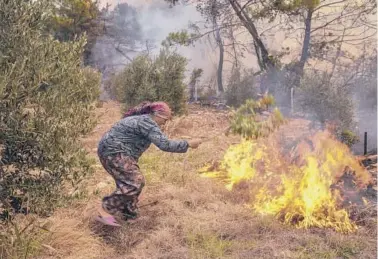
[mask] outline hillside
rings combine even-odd
[[[191,107],[188,115],[174,120],[168,125],[166,130],[170,137],[211,137],[199,149],[190,151],[186,154],[174,154],[164,153],[153,147],[142,157],[140,164],[147,181],[140,203],[140,218],[135,222],[126,224],[118,229],[101,226],[93,220],[95,209],[104,195],[112,192],[114,185],[112,180],[102,168],[96,156],[97,143],[103,133],[120,118],[120,106],[113,102],[105,102],[96,112],[99,117],[97,126],[90,136],[82,140],[96,163],[96,171],[84,185],[87,191],[80,200],[56,211],[44,226],[50,230],[44,234],[42,251],[35,258],[48,259],[53,258],[76,259],[124,259],[217,258],[376,258],[376,221],[362,227],[355,233],[347,235],[324,229],[314,229],[304,230],[281,224],[275,219],[254,214],[244,203],[247,198],[240,192],[230,192],[225,189],[223,184],[215,180],[201,177],[195,172],[207,163],[220,160],[230,144],[239,142],[239,138],[234,136],[225,136],[223,133],[228,124],[227,113],[206,109]],[[289,125],[297,125],[297,128],[305,127],[305,122],[298,120]],[[291,131],[291,135],[296,135],[295,131]]]

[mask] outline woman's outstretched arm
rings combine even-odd
[[[163,133],[159,127],[152,119],[148,118],[139,121],[139,128],[142,135],[148,139],[161,150],[167,152],[180,153],[186,153],[189,147],[189,143],[185,140],[171,140]]]

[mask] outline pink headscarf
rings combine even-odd
[[[169,113],[172,111],[171,110],[167,103],[163,102],[142,102],[142,103],[130,109],[124,114],[123,118],[131,116],[147,114],[151,114],[159,112],[160,113]]]

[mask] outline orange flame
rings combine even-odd
[[[356,224],[349,219],[348,211],[338,207],[341,197],[337,190],[331,190],[330,186],[335,183],[343,174],[347,166],[355,172],[357,182],[361,186],[368,183],[371,176],[359,163],[350,152],[348,147],[335,139],[327,131],[316,133],[309,141],[300,143],[293,154],[289,156],[279,152],[279,147],[276,142],[267,140],[249,141],[243,140],[240,144],[230,147],[225,154],[218,171],[210,171],[205,169],[204,177],[220,177],[225,181],[227,189],[232,190],[234,186],[243,181],[248,181],[253,186],[251,190],[252,208],[255,212],[265,215],[274,215],[285,223],[294,225],[299,228],[318,227],[332,228],[341,232],[354,232],[357,228]]]

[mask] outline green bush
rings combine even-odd
[[[329,122],[337,126],[337,131],[341,132],[345,130],[352,130],[355,126],[355,118],[354,109],[355,109],[351,94],[347,86],[341,83],[331,82],[330,76],[326,73],[314,73],[312,74],[306,74],[302,80],[301,86],[298,90],[298,97],[299,105],[305,113],[314,115],[317,120],[324,124]]]
[[[187,61],[184,57],[176,53],[163,49],[155,59],[147,55],[143,55],[139,56],[126,66],[124,70],[115,76],[112,81],[112,88],[115,93],[118,100],[125,105],[125,109],[145,101],[163,101],[167,102],[176,114],[182,114],[185,110],[186,97],[185,94],[184,74]]]
[[[51,10],[49,1],[34,1],[15,0],[11,1],[0,1],[0,130],[0,146],[2,150],[0,163],[0,211],[5,218],[16,212],[24,212],[25,210],[45,216],[50,214],[56,206],[60,205],[68,190],[77,185],[90,170],[91,166],[85,151],[80,145],[79,138],[93,129],[95,122],[92,118],[92,111],[99,94],[100,74],[88,68],[82,68],[82,57],[85,44],[85,37],[72,42],[62,43],[45,34],[45,26]]]
[[[275,130],[280,126],[285,123],[285,119],[277,108],[274,108],[272,112],[269,111],[269,107],[275,104],[274,98],[270,95],[268,95],[256,101],[256,100],[249,99],[241,106],[236,110],[231,121],[230,128],[232,132],[240,135],[244,138],[249,139],[256,139],[260,137],[265,137]]]
[[[355,144],[360,141],[358,136],[353,132],[349,130],[344,130],[339,133],[339,137],[341,141],[350,147],[351,147]]]
[[[354,79],[352,83],[354,87],[353,91],[356,96],[358,100],[358,108],[361,110],[368,110],[373,109],[376,114],[377,108],[377,56],[376,52],[373,56],[369,57],[365,56],[361,57],[363,64],[364,69],[360,73],[360,70],[358,74]],[[355,71],[351,71],[353,72],[358,73]]]
[[[225,97],[228,106],[238,107],[243,104],[246,100],[251,99],[257,99],[257,89],[254,88],[255,83],[255,79],[251,71],[245,71],[243,75],[239,68],[233,68],[231,75],[226,88]]]

